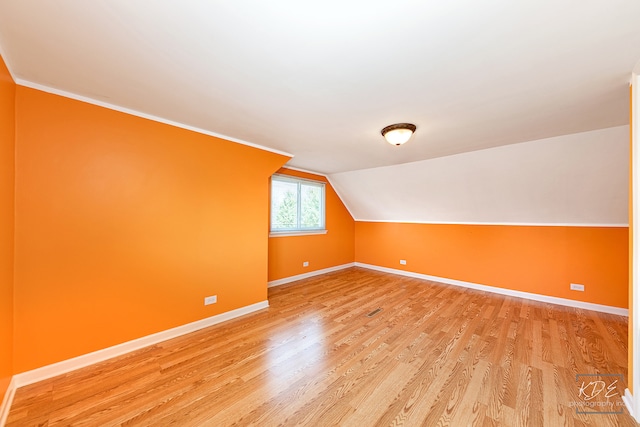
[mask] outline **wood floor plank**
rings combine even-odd
[[[480,424],[478,420],[483,419],[486,411],[486,406],[482,404],[477,400],[481,390],[487,383],[489,378],[490,366],[488,362],[484,359],[479,361],[473,372],[468,386],[464,396],[451,421],[451,425],[458,425],[463,426]]]
[[[623,375],[615,391],[622,392],[626,386],[627,318],[514,298],[357,268],[351,268],[269,289],[270,308],[142,349],[80,370],[18,389],[6,426],[287,426],[291,425],[330,426],[638,426],[623,408],[623,414],[582,414],[575,407],[581,401],[579,375],[594,375],[611,382],[604,374]],[[370,318],[366,315],[377,308],[382,309]],[[610,398],[618,403],[620,394]]]

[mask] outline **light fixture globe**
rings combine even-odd
[[[407,142],[411,137],[415,131],[417,127],[413,124],[407,123],[399,123],[397,124],[390,125],[382,129],[381,133],[384,138],[392,145],[399,146]]]

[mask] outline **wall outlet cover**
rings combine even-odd
[[[570,289],[576,291],[584,291],[584,287],[585,288],[583,284],[577,284],[571,283],[570,285]]]
[[[204,305],[209,305],[217,303],[217,295],[215,295],[213,296],[205,297],[204,300]]]
[[[403,259],[401,259],[400,262],[401,265],[406,265],[407,263],[407,261]]]

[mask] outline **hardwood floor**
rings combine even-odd
[[[99,364],[17,390],[7,426],[102,426],[125,425],[164,426],[297,425],[320,426],[558,426],[637,426],[625,409],[619,405],[627,381],[627,318],[518,299],[356,268],[349,269],[269,289],[270,309],[161,343]],[[622,411],[622,414],[581,414],[586,410]],[[611,376],[587,376],[583,374],[622,374],[623,381]],[[593,409],[574,402],[593,402]],[[595,393],[602,384],[612,389]],[[377,308],[383,309],[376,315],[365,316]]]

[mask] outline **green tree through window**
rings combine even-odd
[[[321,226],[320,217],[320,188],[318,187],[303,186],[302,189],[302,219],[301,217],[302,226],[306,228],[318,228]]]
[[[297,224],[297,205],[296,194],[291,191],[287,191],[284,198],[278,206],[277,211],[276,223],[279,228],[295,228]]]
[[[301,179],[280,175],[273,175],[271,183],[271,232],[277,232],[306,231],[321,230],[325,229],[325,207],[324,203],[325,191],[325,183]]]

